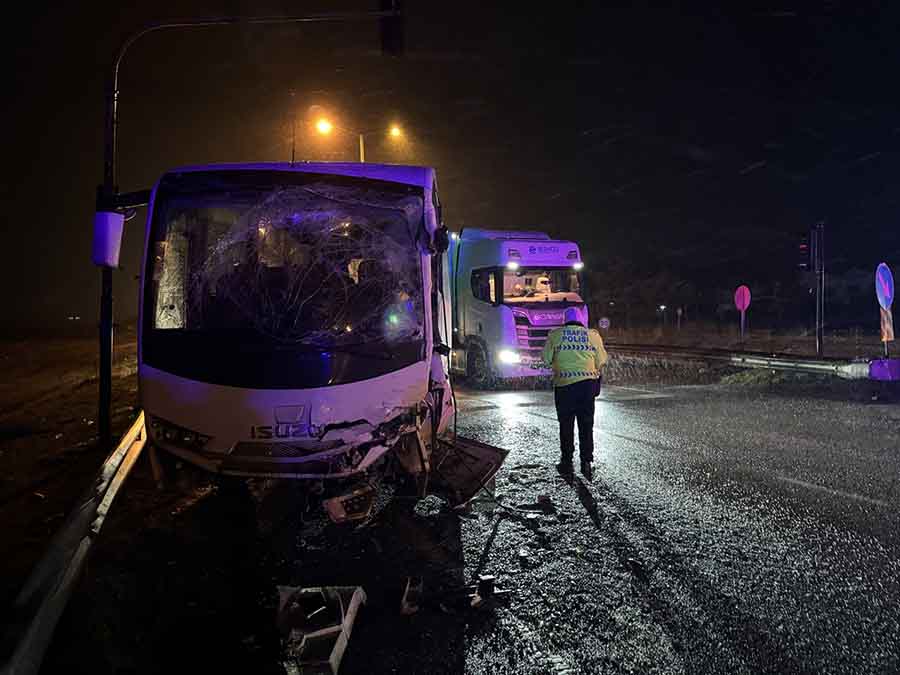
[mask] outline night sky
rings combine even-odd
[[[876,2],[742,3],[729,10],[691,2],[660,9],[649,4],[543,3],[543,11],[492,9],[483,2],[407,2],[407,55],[402,59],[382,57],[375,24],[213,28],[151,35],[138,42],[124,59],[121,79],[120,186],[124,191],[150,187],[165,169],[193,163],[290,159],[291,119],[297,119],[298,159],[356,159],[356,137],[348,133],[325,141],[311,134],[309,110],[320,105],[344,128],[369,130],[367,160],[423,164],[437,167],[448,227],[537,228],[579,241],[599,287],[662,275],[711,289],[791,279],[798,233],[823,218],[828,226],[830,270],[871,270],[883,259],[900,268],[900,84],[900,11]],[[7,334],[35,324],[62,325],[69,314],[96,321],[99,272],[89,262],[95,187],[102,177],[103,83],[116,46],[126,34],[147,21],[195,15],[299,13],[341,9],[376,9],[376,2],[183,2],[175,3],[72,3],[63,9],[32,8],[5,26],[11,78],[7,81],[5,254],[0,274],[8,298],[0,327]],[[116,274],[117,316],[135,315],[143,213],[128,225],[122,271]],[[380,140],[379,130],[396,121],[407,131],[402,148]]]

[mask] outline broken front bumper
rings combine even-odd
[[[177,436],[163,433],[151,425],[150,436],[155,445],[191,463],[211,472],[246,477],[333,481],[359,477],[366,472],[392,448],[403,435],[415,431],[415,424],[395,419],[376,428],[366,423],[361,423],[327,431],[318,439],[309,439],[282,441],[241,441],[224,451],[180,443]]]

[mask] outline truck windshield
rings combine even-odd
[[[582,303],[579,274],[571,268],[521,268],[516,270],[505,269],[503,273],[503,299],[505,304],[513,304],[537,302]]]
[[[164,369],[183,359],[153,348],[165,342],[183,351],[227,345],[271,362],[281,353],[345,353],[346,358],[365,359],[382,362],[385,351],[398,356],[397,346],[423,343],[422,282],[416,236],[424,218],[422,188],[373,180],[276,171],[212,171],[166,175],[157,192],[150,235],[144,301],[144,358],[157,360]],[[197,378],[223,380],[207,372]],[[175,345],[179,335],[186,337],[183,344]]]

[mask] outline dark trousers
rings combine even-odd
[[[555,403],[560,430],[561,458],[563,462],[571,462],[574,455],[574,426],[577,419],[579,435],[579,454],[582,462],[593,462],[593,436],[594,408],[595,404],[593,392],[593,385],[591,380],[584,380],[568,385],[554,388]]]

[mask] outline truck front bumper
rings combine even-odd
[[[496,363],[496,371],[498,376],[503,379],[526,378],[548,377],[552,375],[552,370],[545,367],[541,356],[534,356],[520,352],[520,361],[517,363]]]

